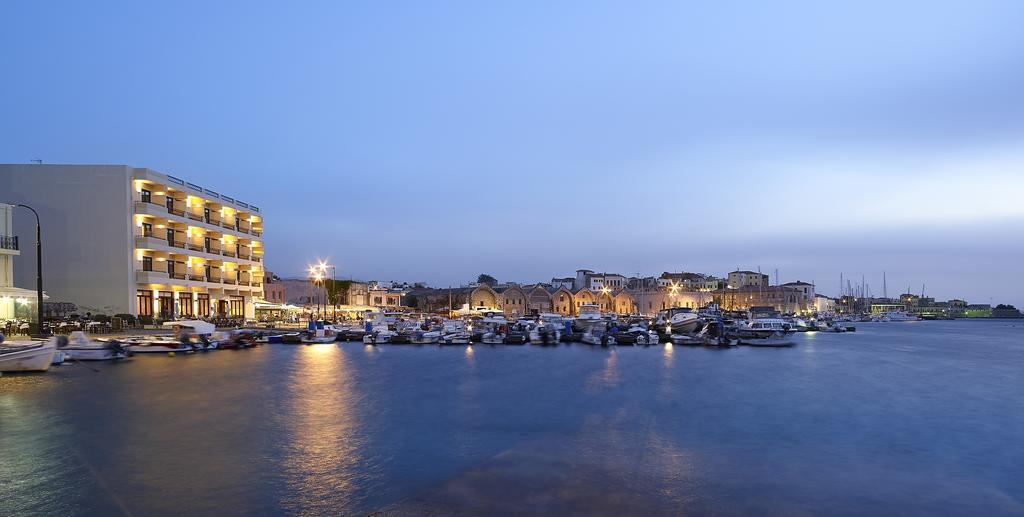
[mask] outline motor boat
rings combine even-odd
[[[376,328],[373,330],[365,333],[362,338],[364,343],[373,345],[385,343],[390,343],[392,337],[396,335],[396,332],[385,328]]]
[[[737,343],[741,345],[760,347],[790,347],[796,344],[792,337],[792,332],[780,332],[776,331],[768,334],[751,336],[742,336],[737,339]]]
[[[635,324],[630,326],[627,330],[613,334],[616,344],[623,345],[644,345],[657,344],[660,340],[659,336],[656,332],[647,330],[647,328],[641,325]]]
[[[3,344],[2,335],[0,335],[0,372],[16,372],[47,371],[52,364],[57,350],[53,342],[41,341],[18,342]]]
[[[917,316],[906,312],[900,311],[894,311],[890,312],[883,313],[881,317],[888,321],[893,322],[918,321],[921,319]]]
[[[56,336],[50,339],[57,349],[64,353],[66,359],[81,361],[95,361],[124,359],[130,357],[131,353],[125,345],[115,340],[102,341],[89,339],[83,331],[76,331],[67,336]]]
[[[689,308],[675,307],[659,311],[658,315],[654,323],[655,327],[664,331],[666,335],[677,334],[689,334],[694,332],[700,322],[700,316]]]
[[[471,342],[471,335],[466,325],[462,320],[453,319],[451,320],[445,320],[442,326],[440,344],[453,344],[451,345],[468,344]]]
[[[426,344],[438,344],[441,339],[441,332],[432,330],[426,331],[418,329],[412,332],[410,343],[419,345]]]
[[[596,304],[582,304],[579,308],[579,312],[573,322],[573,326],[576,330],[584,332],[592,325],[599,323],[603,321],[599,306]]]
[[[157,336],[149,339],[143,338],[131,338],[126,341],[128,351],[132,353],[151,353],[190,352],[194,351],[193,345],[189,342],[183,342],[180,340],[176,340],[169,336]]]

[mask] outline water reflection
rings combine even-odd
[[[673,364],[673,357],[674,349],[672,343],[669,342],[664,344],[663,351],[663,363],[665,368],[671,368]]]
[[[616,350],[612,350],[604,361],[604,366],[602,370],[593,373],[588,379],[587,386],[587,391],[592,392],[597,391],[602,388],[609,388],[618,385],[620,378],[618,368],[618,358]]]
[[[282,418],[286,430],[287,442],[283,466],[288,489],[282,498],[282,506],[294,513],[346,513],[358,502],[354,494],[356,487],[362,442],[357,436],[358,426],[354,412],[356,394],[351,372],[344,350],[332,345],[314,345],[298,349],[288,385],[288,398]]]

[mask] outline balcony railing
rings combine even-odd
[[[205,281],[206,278],[204,274],[189,274],[189,279],[193,281]]]
[[[250,260],[257,262],[261,262],[262,261],[262,257],[257,255],[253,255]]]
[[[0,249],[15,250],[19,250],[19,242],[17,236],[0,236]]]
[[[247,253],[239,253],[237,257],[241,259],[244,259],[249,260],[251,257],[251,255]]]
[[[235,257],[236,255],[237,254],[233,251],[229,250],[224,250],[222,253],[223,256],[231,257]]]
[[[226,284],[231,284],[233,285],[237,283],[237,282],[235,279],[231,278],[225,278],[221,281]]]
[[[203,221],[205,219],[204,218],[203,214],[190,211],[188,213],[188,217],[193,220],[199,221]]]
[[[183,273],[179,273],[175,272],[173,273],[168,273],[168,276],[173,279],[184,280],[186,279],[186,275]]]
[[[204,246],[200,244],[195,244],[189,243],[188,245],[188,249],[194,251],[204,251]]]
[[[249,232],[253,235],[258,237],[262,236],[262,232],[263,233],[261,229],[253,229]]]
[[[206,254],[207,253],[219,255],[222,251],[218,248],[214,247],[209,247],[205,248],[205,250]]]
[[[184,249],[186,246],[184,241],[175,241],[171,242],[168,242],[168,245],[173,247],[180,248]]]
[[[183,216],[185,215],[185,211],[181,209],[177,208],[173,205],[168,205],[167,210],[168,212],[174,215]]]
[[[252,281],[254,282],[250,282],[250,286],[255,287],[260,287],[262,286],[262,282],[258,281]]]
[[[217,226],[221,225],[221,220],[215,217],[204,217],[205,222],[212,225]]]
[[[248,233],[249,232],[251,228],[250,226],[246,224],[239,223],[237,224],[236,225],[236,230],[244,233]]]
[[[226,221],[221,221],[221,226],[225,228],[232,229],[236,228],[235,227],[235,225]]]

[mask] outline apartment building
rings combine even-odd
[[[253,300],[262,298],[264,269],[263,218],[259,208],[216,191],[149,169],[118,165],[29,165],[0,165],[0,192],[4,192],[5,201],[29,204],[39,212],[42,221],[44,267],[47,293],[53,301],[75,303],[80,311],[107,314],[123,313],[161,318],[219,316],[254,318]],[[31,268],[18,269],[19,280]],[[34,250],[22,258],[34,259]]]

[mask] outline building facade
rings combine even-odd
[[[3,330],[3,321],[17,319],[34,321],[36,317],[37,292],[30,290],[15,287],[14,266],[15,258],[20,255],[20,239],[14,232],[13,218],[15,207],[8,204],[0,203],[0,330]]]
[[[102,314],[127,314],[165,319],[207,317],[254,317],[253,300],[262,298],[264,273],[263,218],[259,208],[220,193],[150,169],[116,165],[0,165],[0,190],[12,201],[32,205],[42,218],[46,288],[52,301],[76,303],[80,311]],[[17,279],[29,274],[22,267]]]
[[[770,284],[768,275],[757,272],[736,270],[728,274],[727,283],[727,287],[731,289],[739,289],[745,287],[766,287]]]

